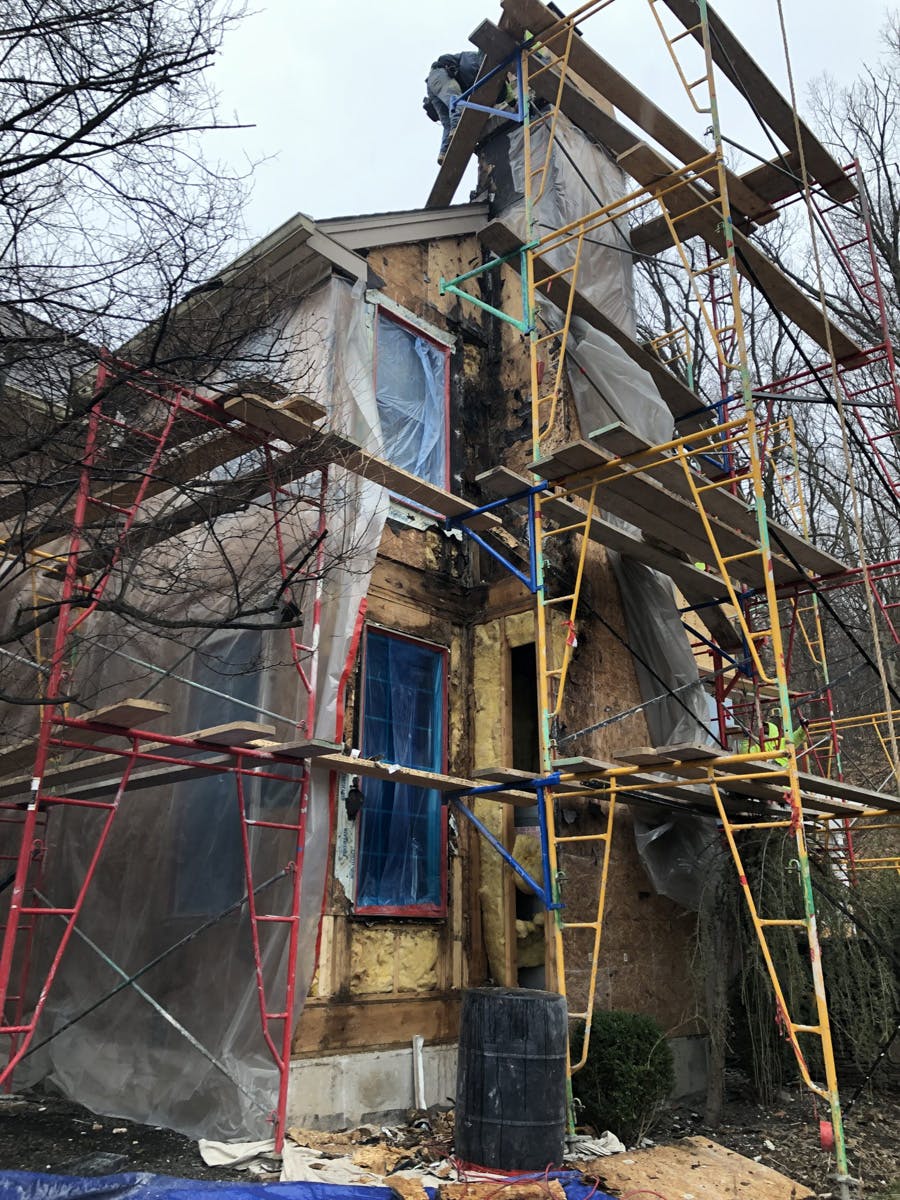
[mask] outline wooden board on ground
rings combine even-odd
[[[809,1200],[816,1193],[771,1168],[747,1158],[709,1139],[691,1136],[673,1144],[611,1156],[593,1161],[590,1169],[600,1177],[602,1187],[616,1194],[657,1194],[676,1200],[689,1196],[698,1200]]]
[[[534,1181],[513,1179],[506,1179],[501,1185],[503,1200],[565,1200],[565,1192],[558,1180],[542,1180]],[[437,1200],[491,1200],[499,1194],[497,1180],[486,1182],[442,1183],[437,1190]],[[385,1182],[391,1184],[392,1180],[388,1178]]]

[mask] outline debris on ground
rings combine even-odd
[[[423,1200],[423,1187],[438,1187],[444,1179],[455,1176],[455,1170],[449,1160],[453,1143],[453,1113],[443,1108],[436,1108],[427,1112],[412,1112],[406,1125],[380,1127],[365,1125],[355,1129],[336,1132],[325,1132],[293,1127],[288,1130],[284,1149],[282,1178],[286,1181],[316,1181],[346,1184],[383,1184],[392,1188],[405,1200]]]
[[[513,1179],[503,1184],[501,1194],[504,1200],[566,1200],[566,1194],[558,1180],[521,1181]],[[491,1200],[497,1197],[498,1189],[497,1180],[489,1182],[479,1183],[470,1182],[447,1184],[442,1185],[438,1191],[438,1200]]]
[[[171,1131],[100,1116],[57,1096],[34,1093],[0,1097],[0,1169],[87,1176],[135,1170],[195,1179],[238,1181],[247,1174],[233,1165],[209,1166],[202,1161],[196,1141]],[[722,1124],[714,1130],[704,1127],[701,1107],[683,1102],[666,1109],[650,1132],[658,1147],[677,1145],[684,1139],[702,1136],[794,1180],[816,1196],[836,1195],[833,1157],[820,1147],[818,1124],[821,1114],[808,1094],[798,1088],[783,1091],[774,1107],[765,1108],[750,1101],[747,1080],[731,1080]],[[454,1112],[443,1108],[409,1113],[404,1123],[380,1126],[370,1124],[339,1132],[294,1129],[286,1142],[287,1159],[293,1147],[306,1160],[307,1178],[322,1180],[341,1164],[349,1174],[345,1182],[369,1182],[391,1187],[401,1200],[422,1200],[419,1187],[436,1187],[459,1178],[452,1160]],[[874,1100],[860,1099],[846,1122],[851,1175],[862,1180],[866,1197],[886,1194],[900,1175],[900,1105],[895,1094],[882,1093]],[[623,1160],[622,1153],[609,1157],[586,1149],[584,1157],[566,1160],[566,1167],[579,1169],[589,1175],[609,1177],[610,1168]],[[365,1160],[375,1166],[397,1164],[383,1176],[353,1158],[361,1149],[375,1152]],[[602,1138],[591,1136],[573,1142],[586,1148]],[[258,1178],[277,1178],[276,1163],[269,1161],[271,1172]],[[684,1186],[676,1196],[688,1190],[699,1199],[704,1193]],[[510,1200],[505,1185],[500,1198]]]
[[[650,1148],[599,1160],[594,1166],[602,1187],[618,1194],[646,1191],[647,1195],[682,1196],[688,1191],[697,1200],[719,1200],[728,1195],[745,1195],[756,1200],[812,1200],[817,1194],[783,1174],[706,1138],[692,1137],[671,1145],[657,1145]]]

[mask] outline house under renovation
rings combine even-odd
[[[40,696],[41,705],[5,705],[0,785],[7,878],[0,972],[7,1082],[45,1079],[93,1109],[222,1139],[283,1134],[287,1124],[335,1127],[453,1098],[461,992],[483,983],[563,992],[574,1030],[599,1006],[652,1014],[672,1041],[681,1093],[703,1089],[708,1055],[690,953],[713,845],[742,880],[761,947],[785,923],[810,943],[809,1012],[791,1014],[773,968],[771,985],[802,1075],[830,1106],[840,1172],[844,1169],[839,1103],[808,861],[810,838],[845,862],[853,827],[900,809],[900,797],[847,783],[834,763],[838,717],[826,708],[815,746],[794,736],[793,625],[826,582],[860,583],[859,564],[840,561],[767,512],[767,483],[789,438],[764,399],[800,385],[753,377],[741,312],[748,291],[766,298],[808,348],[811,381],[852,396],[857,370],[875,371],[882,400],[899,401],[890,341],[860,345],[764,254],[752,233],[801,197],[820,212],[859,215],[858,178],[835,161],[710,8],[674,0],[655,5],[663,41],[700,111],[695,137],[602,58],[602,2],[563,19],[537,0],[503,0],[500,23],[486,20],[471,36],[485,60],[424,208],[319,221],[296,215],[179,309],[163,338],[146,335],[100,361],[63,422],[45,407],[46,436],[18,460],[21,483],[0,495],[5,532],[4,620],[18,641],[5,669],[12,693]],[[633,258],[674,252],[722,381],[713,401],[694,390],[686,328],[636,334]],[[768,826],[793,842],[798,874],[794,912],[758,912],[741,861],[741,830]],[[726,164],[714,90],[721,75],[746,95],[781,147],[777,158],[738,175]],[[227,328],[229,344],[202,373],[188,348]],[[472,202],[451,203],[473,153],[480,173]],[[820,1045],[826,1079],[810,1079],[803,1055],[809,1042]]]

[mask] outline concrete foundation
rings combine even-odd
[[[411,1048],[297,1059],[292,1062],[288,1099],[287,1124],[306,1128],[332,1130],[372,1122],[399,1120],[414,1106],[413,1057]],[[455,1045],[426,1046],[423,1051],[426,1105],[452,1103],[455,1094],[457,1049]]]
[[[402,1119],[414,1105],[413,1058],[411,1048],[297,1059],[292,1062],[287,1115],[288,1125],[314,1129],[329,1130]],[[705,1091],[707,1078],[707,1040],[703,1035],[670,1038],[675,1070],[674,1100]],[[455,1097],[457,1050],[455,1044],[424,1047],[424,1069],[427,1106],[452,1103]]]

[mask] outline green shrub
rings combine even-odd
[[[609,1129],[630,1146],[647,1133],[674,1085],[674,1069],[671,1049],[659,1025],[646,1015],[622,1011],[595,1010],[585,1066],[572,1077],[574,1095],[582,1107],[580,1119],[594,1126],[598,1133]],[[580,1056],[583,1034],[573,1039],[572,1053],[574,1061]]]

